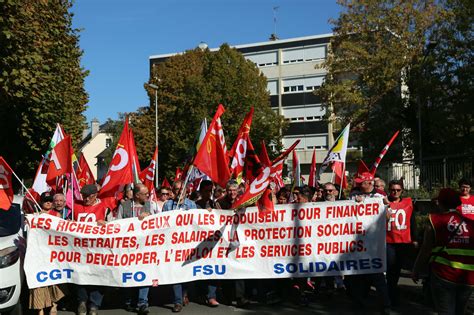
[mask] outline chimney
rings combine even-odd
[[[92,138],[97,134],[99,133],[99,126],[100,128],[99,120],[97,118],[93,118],[91,122],[91,138]]]
[[[84,140],[87,136],[89,133],[89,128],[87,123],[84,123],[83,128],[82,136],[82,140]]]

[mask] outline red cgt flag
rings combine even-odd
[[[125,119],[124,129],[123,130],[119,140],[107,173],[103,180],[100,192],[100,198],[115,197],[119,191],[121,185],[125,185],[133,182],[132,163],[134,162],[134,158],[131,154],[130,145],[130,137],[128,119]]]
[[[148,189],[150,193],[150,199],[152,200],[156,200],[157,198],[155,191],[154,181],[155,175],[155,169],[156,163],[158,156],[158,147],[156,147],[155,150],[152,160],[150,162],[149,166],[143,170],[140,174],[140,180]]]
[[[13,197],[12,176],[13,171],[5,160],[0,155],[0,209],[7,211],[10,209],[13,199]]]
[[[46,180],[46,182],[51,185],[54,185],[57,177],[65,174],[72,173],[72,157],[73,151],[70,136],[67,136],[54,146],[51,152],[50,160]]]
[[[79,166],[76,174],[78,181],[79,187],[81,188],[86,185],[95,183],[95,179],[93,174],[85,158],[84,154],[82,154],[79,161]]]
[[[231,175],[228,166],[229,164],[226,152],[226,146],[222,126],[220,121],[220,117],[225,111],[223,105],[219,104],[218,108],[200,147],[194,159],[193,164],[201,171],[211,178],[211,180],[223,187],[225,187]]]
[[[250,139],[249,135],[253,116],[254,109],[252,107],[245,117],[240,127],[237,138],[233,145],[229,155],[232,159],[232,163],[230,169],[232,177],[236,179],[239,184],[241,183],[244,176],[245,159],[247,155]]]

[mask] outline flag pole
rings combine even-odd
[[[71,158],[72,169],[71,180],[72,193],[71,208],[71,220],[74,221],[74,181],[76,178],[77,180],[77,176],[75,172],[73,163]],[[76,183],[77,183],[77,181],[76,179]]]
[[[338,196],[339,200],[341,198],[342,190],[342,189],[346,175],[345,177],[345,163],[343,163],[342,177],[341,180],[340,188],[339,193],[339,198]]]
[[[41,208],[41,207],[33,196],[26,187],[16,174],[12,168],[12,173],[15,177],[20,183],[23,188],[24,188],[27,193],[32,199],[39,210],[36,212],[40,212]]]
[[[182,190],[178,199],[177,207],[180,203],[181,202],[184,200],[187,187],[186,189],[186,187],[192,170],[194,166],[191,164],[186,175],[186,177],[182,187]]]

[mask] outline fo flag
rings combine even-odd
[[[0,209],[4,210],[6,211],[10,209],[13,199],[12,175],[13,171],[4,159],[0,155]]]
[[[76,173],[79,187],[81,188],[86,185],[90,184],[94,184],[95,182],[94,176],[85,158],[84,154],[82,154],[79,160],[79,165],[78,169]]]
[[[122,185],[128,184],[133,182],[132,167],[133,157],[130,153],[130,137],[128,119],[125,119],[124,127],[118,143],[107,173],[102,183],[102,187],[100,191],[100,198],[115,197],[121,186]]]
[[[62,175],[72,173],[72,155],[73,151],[70,136],[66,136],[65,138],[55,145],[51,152],[50,160],[46,180],[46,182],[50,184],[54,184],[57,177]]]
[[[193,162],[196,167],[211,178],[211,180],[223,187],[225,187],[231,175],[228,166],[228,157],[226,153],[226,146],[222,127],[220,117],[225,111],[223,105],[219,104],[217,111],[210,125],[202,144],[199,149]]]

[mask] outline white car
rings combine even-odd
[[[7,211],[0,209],[0,314],[21,314],[22,310],[20,300],[24,278],[23,264],[26,247],[26,241],[24,237],[24,218],[20,209],[20,204],[14,202],[11,208]]]

